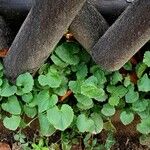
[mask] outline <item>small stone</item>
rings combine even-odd
[[[11,149],[9,145],[9,144],[1,142],[0,143],[0,150],[11,150]]]

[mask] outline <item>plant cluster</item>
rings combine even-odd
[[[27,73],[21,74],[16,80],[16,84],[10,84],[3,74],[3,67],[0,63],[0,79],[1,119],[5,127],[11,130],[17,130],[18,128],[22,129],[28,127],[36,118],[39,122],[40,128],[39,133],[43,136],[50,136],[58,130],[63,131],[68,129],[78,133],[83,133],[87,132],[93,134],[98,134],[104,129],[106,129],[109,122],[111,125],[111,117],[115,114],[117,110],[120,110],[120,120],[125,125],[132,123],[136,115],[140,117],[140,123],[136,126],[137,130],[144,135],[150,134],[150,76],[149,72],[150,64],[150,51],[146,51],[143,58],[143,61],[134,66],[131,62],[126,63],[123,68],[126,72],[125,74],[118,72],[120,71],[112,72],[104,71],[95,64],[90,57],[81,46],[74,42],[65,42],[58,45],[48,60],[39,70],[34,79],[31,74]],[[136,83],[132,82],[130,75],[130,70],[134,70],[137,76],[137,80]],[[31,122],[26,122],[25,117],[31,118]]]

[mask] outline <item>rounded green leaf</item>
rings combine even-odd
[[[17,90],[17,87],[13,85],[13,86],[10,85],[7,80],[4,79],[3,81],[4,83],[2,85],[0,93],[0,96],[5,97],[9,97],[15,94]]]
[[[51,88],[58,88],[60,85],[62,81],[62,79],[61,75],[57,72],[55,73],[49,72],[49,73],[45,75],[40,75],[38,78],[38,82],[39,80],[40,85],[45,86],[47,85]]]
[[[149,134],[150,132],[150,119],[148,118],[147,118],[140,121],[142,122],[137,125],[137,129],[140,133],[145,134]]]
[[[22,96],[22,100],[27,103],[30,103],[32,101],[33,97],[32,93],[31,92],[23,95]]]
[[[77,79],[83,79],[87,76],[88,72],[88,70],[87,65],[86,65],[82,63],[83,64],[80,64],[76,73]]]
[[[53,107],[57,104],[58,100],[58,96],[54,94],[50,96],[49,103],[49,107]]]
[[[36,107],[30,107],[26,105],[24,105],[24,111],[26,115],[30,118],[34,118],[36,116],[37,112],[37,111]]]
[[[125,99],[127,103],[132,103],[136,102],[139,98],[139,93],[134,91],[134,88],[135,87],[131,86],[127,89],[129,89],[126,95],[125,94]]]
[[[97,100],[98,101],[100,101],[103,97],[105,94],[104,90],[95,86],[94,84],[87,83],[83,83],[81,86],[81,94],[82,94],[90,98],[93,98]]]
[[[66,42],[62,44],[57,47],[56,46],[55,52],[58,57],[64,62],[70,65],[75,65],[79,63],[79,57],[75,54],[80,50],[79,45],[78,45],[74,43]]]
[[[20,75],[19,75],[17,79],[16,80],[16,84],[19,88],[19,89],[23,94],[30,93],[28,92],[32,91],[34,83],[34,81],[32,75],[29,73],[25,73]]]
[[[76,123],[77,127],[78,128],[80,132],[90,132],[91,131],[92,133],[94,126],[94,121],[93,120],[88,118],[83,114],[82,114],[78,116],[77,119]]]
[[[121,122],[125,125],[127,125],[131,123],[134,119],[134,114],[130,112],[123,111],[120,115]]]
[[[42,90],[42,91],[38,93],[37,98],[38,112],[41,113],[47,110],[48,110],[49,106],[49,99],[50,95],[49,94],[49,90]]]
[[[112,106],[117,106],[119,104],[120,98],[117,96],[111,96],[108,101],[110,102],[108,103]]]
[[[50,124],[47,118],[46,114],[39,114],[38,119],[39,119],[40,129],[40,133],[44,136],[51,136],[56,130],[52,124]]]
[[[21,107],[18,100],[16,96],[12,96],[8,98],[7,102],[2,104],[2,109],[5,111],[9,112],[10,114],[19,115],[21,112]]]
[[[101,111],[103,115],[108,116],[106,117],[111,116],[115,114],[115,108],[109,104],[105,104],[104,106],[103,104],[103,107]]]
[[[132,105],[132,109],[136,112],[141,112],[145,111],[148,106],[148,101],[146,99],[142,99],[140,100],[139,100],[133,103]]]
[[[21,121],[21,117],[20,116],[16,116],[12,115],[9,119],[9,117],[5,117],[3,121],[4,126],[10,130],[14,130],[13,131],[17,129],[19,126]]]
[[[93,103],[92,99],[88,97],[81,94],[76,94],[75,96],[78,102],[85,106],[89,106],[93,104]]]
[[[101,115],[97,113],[93,113],[92,115],[91,113],[91,118],[94,122],[94,128],[93,133],[97,134],[101,132],[103,128],[103,120],[101,116],[99,116]]]
[[[56,106],[52,108],[47,111],[47,117],[49,121],[55,128],[63,131],[67,128],[69,127],[73,120],[74,114],[73,110],[72,109],[69,105],[65,104],[63,105],[62,106],[60,110],[57,106]]]
[[[77,106],[78,108],[82,110],[88,110],[94,106],[94,103],[92,103],[92,104],[87,106],[82,104],[83,103],[79,103],[78,101]]]

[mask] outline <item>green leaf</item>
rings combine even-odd
[[[97,78],[99,86],[100,85],[102,85],[107,82],[104,71],[103,71],[99,69],[93,73],[96,78]]]
[[[110,132],[109,134],[108,132],[108,136],[106,140],[105,147],[106,150],[110,150],[112,147],[116,142],[115,137],[114,139],[114,134]]]
[[[145,134],[149,134],[150,132],[150,122],[149,118],[145,118],[147,119],[143,119],[140,121],[142,122],[137,125],[137,129],[140,133]]]
[[[37,109],[34,107],[30,107],[26,105],[24,105],[24,111],[26,115],[30,118],[34,118],[35,117],[37,113]]]
[[[125,99],[127,103],[132,103],[136,102],[139,98],[139,93],[134,91],[134,86],[132,86],[128,87],[129,90],[128,91],[126,95],[125,94]]]
[[[54,93],[60,96],[64,96],[67,92],[68,88],[67,83],[66,85],[62,85],[59,87],[55,89],[54,88]]]
[[[69,127],[73,120],[74,114],[73,110],[72,109],[69,105],[65,104],[63,105],[62,106],[60,110],[57,106],[56,106],[52,108],[47,111],[47,116],[49,121],[55,128],[60,130],[63,131],[67,128]]]
[[[19,126],[21,121],[21,117],[20,116],[16,116],[12,115],[9,119],[9,117],[5,117],[3,121],[4,126],[10,130],[11,130],[15,131]]]
[[[38,72],[41,76],[42,73],[44,75],[48,73],[48,70],[50,66],[48,63],[44,63],[46,64],[43,64],[40,68]]]
[[[148,107],[150,106],[146,107],[146,110],[139,112],[136,113],[141,117],[139,118],[143,119],[148,118],[150,115],[150,107]]]
[[[110,97],[108,101],[111,106],[118,106],[120,100],[121,99],[117,96],[114,95]]]
[[[147,65],[142,62],[140,63],[136,66],[136,73],[138,78],[142,78],[141,77],[145,71],[147,67]]]
[[[137,84],[138,84],[138,87],[139,91],[148,92],[150,91],[150,79],[147,74],[144,74],[142,78],[140,79],[139,80]]]
[[[75,65],[79,63],[79,57],[76,55],[80,49],[78,45],[74,43],[68,42],[66,42],[60,45],[61,46],[56,47],[55,52],[56,54],[61,60],[70,65]]]
[[[101,116],[99,115],[101,114],[96,113],[92,113],[91,116],[91,118],[94,122],[94,128],[93,133],[97,134],[101,132],[103,128],[103,120]]]
[[[126,125],[130,124],[134,119],[134,114],[132,112],[128,112],[124,111],[120,114],[120,119],[123,124]]]
[[[53,107],[57,104],[58,100],[58,96],[54,94],[53,93],[50,97],[49,102],[49,108]]]
[[[88,70],[87,65],[86,65],[83,63],[81,63],[78,68],[78,71],[76,73],[77,79],[83,79],[87,76]]]
[[[49,73],[45,75],[40,75],[38,78],[38,82],[39,80],[40,85],[45,86],[47,85],[51,88],[58,88],[60,85],[62,81],[62,77],[58,72],[54,73],[53,72],[49,72]]]
[[[54,54],[52,54],[51,59],[54,63],[56,65],[62,68],[68,67],[66,66],[68,65],[64,62]]]
[[[108,104],[104,104],[106,105],[103,105],[103,107],[101,111],[102,114],[108,117],[111,116],[113,116],[115,113],[115,108],[112,106]]]
[[[21,112],[21,108],[18,100],[16,96],[12,96],[8,98],[7,102],[2,104],[2,109],[10,113],[10,114],[19,115]]]
[[[113,85],[116,85],[117,83],[122,81],[123,79],[122,75],[118,72],[120,71],[116,71],[116,73],[115,71],[111,77],[111,81],[109,82]]]
[[[8,81],[6,80],[5,79],[1,89],[0,94],[2,97],[9,97],[15,94],[17,90],[17,88],[18,87],[9,85]]]
[[[32,93],[31,92],[23,95],[22,96],[22,100],[27,103],[30,103],[32,101],[33,97]]]
[[[94,103],[93,103],[90,105],[83,105],[83,104],[78,102],[77,105],[78,108],[82,110],[87,110],[91,109],[94,105]]]
[[[80,103],[85,106],[89,106],[93,105],[93,103],[92,99],[88,97],[81,94],[76,94],[75,97],[79,103]]]
[[[90,98],[93,98],[98,101],[101,101],[103,97],[105,94],[104,90],[95,86],[95,85],[88,83],[83,83],[81,86],[81,94],[82,94]]]
[[[132,65],[130,61],[129,61],[122,67],[126,70],[131,71],[132,69]]]
[[[89,77],[85,80],[86,85],[87,84],[91,84],[97,86],[98,82],[98,80],[95,76],[91,76]]]
[[[132,109],[136,112],[140,112],[145,111],[148,106],[148,101],[144,99],[140,100],[139,100],[133,103],[132,105]]]
[[[1,90],[0,95],[3,97],[9,97],[15,94],[17,90],[17,87],[15,86],[10,86],[10,85],[6,87]]]
[[[144,55],[143,63],[144,62],[149,68],[150,66],[150,51],[146,51]]]
[[[16,84],[19,88],[19,89],[23,94],[30,93],[28,92],[32,91],[34,83],[34,81],[32,75],[29,73],[25,73],[20,75],[19,75],[17,79],[16,80]]]
[[[121,85],[117,86],[109,85],[107,87],[107,91],[113,95],[118,96],[120,98],[124,97],[128,90],[126,90],[128,89]]]
[[[88,118],[83,114],[80,114],[77,118],[76,124],[78,129],[79,129],[80,132],[91,132],[93,130],[94,126],[94,121],[92,119]]]
[[[41,113],[49,109],[49,96],[50,98],[49,91],[48,90],[44,90],[40,92],[39,93],[37,96],[38,108],[38,112]]]
[[[47,118],[46,114],[39,114],[38,119],[39,117],[40,130],[40,134],[41,132],[42,136],[51,136],[56,130],[52,124],[50,124]]]
[[[79,81],[70,81],[69,84],[69,89],[72,91],[74,91],[72,92],[76,94],[81,93],[81,82]]]
[[[124,86],[127,87],[131,84],[130,76],[128,76],[124,78]]]

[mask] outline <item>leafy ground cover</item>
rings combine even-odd
[[[2,62],[0,65],[0,98],[1,120],[5,128],[13,131],[13,138],[22,149],[48,150],[59,149],[67,150],[72,149],[102,150],[117,149],[118,142],[115,134],[119,132],[113,121],[116,114],[118,114],[117,119],[123,127],[127,127],[131,125],[135,126],[134,140],[139,142],[143,145],[150,146],[150,93],[150,74],[149,70],[150,66],[150,52],[147,48],[137,56],[132,58],[129,62],[125,64],[123,68],[115,72],[108,72],[100,68],[94,63],[89,55],[77,42],[61,42],[57,47],[46,63],[41,67],[35,77],[33,78],[31,74],[25,73],[18,77],[15,85],[8,82],[4,75]],[[38,122],[37,128],[39,132],[29,140],[25,134],[24,129],[31,129],[34,122]],[[126,139],[123,143],[131,149],[138,148],[144,149],[148,148],[131,144],[129,143],[129,139]],[[121,133],[117,135],[124,137]],[[124,133],[127,132],[125,128]]]

